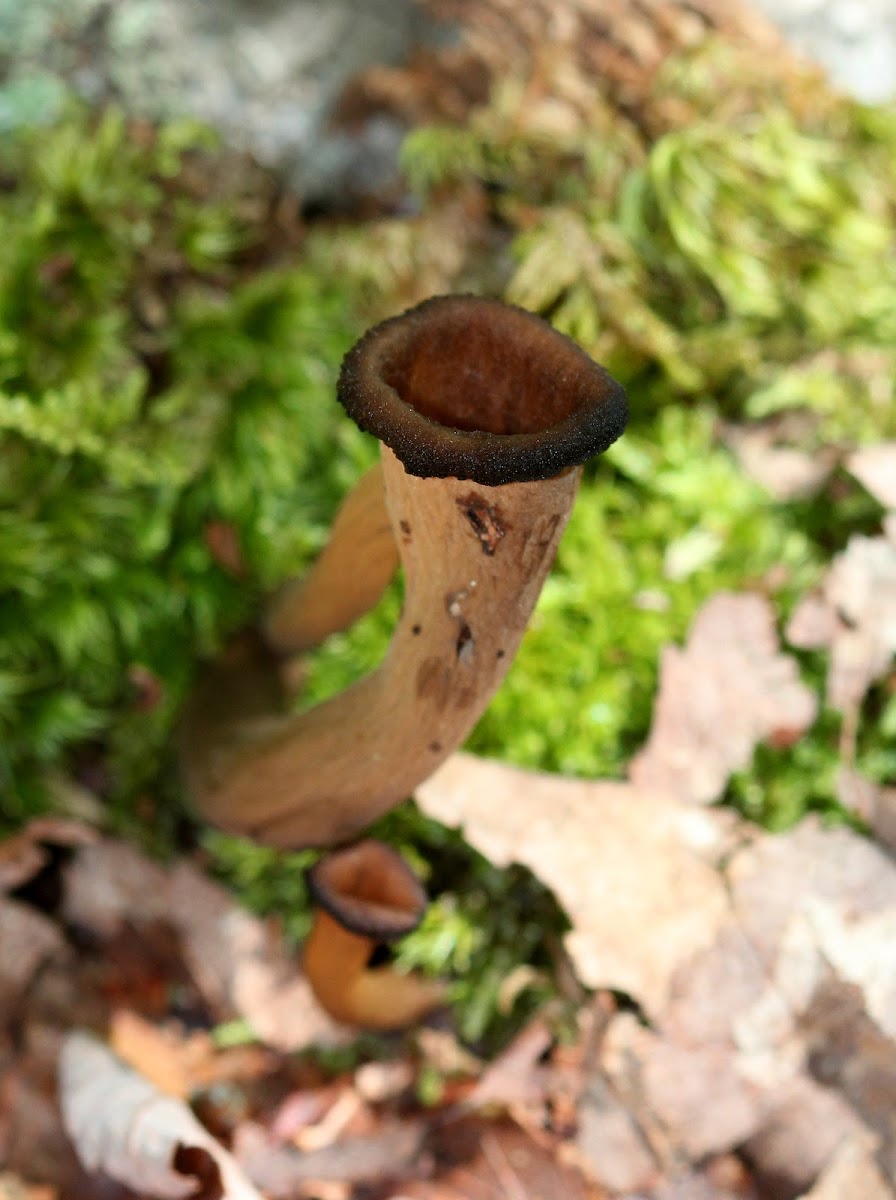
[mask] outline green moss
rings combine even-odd
[[[78,109],[55,127],[6,139],[0,167],[8,184],[0,196],[0,609],[0,781],[6,818],[23,817],[38,802],[43,774],[77,747],[82,766],[96,745],[106,794],[130,797],[157,776],[175,714],[197,659],[251,611],[260,593],[303,564],[320,543],[337,498],[374,448],[337,413],[332,387],[339,360],[356,333],[347,296],[330,281],[295,267],[244,279],[237,260],[260,235],[238,217],[241,180],[219,195],[207,171],[198,197],[190,191],[189,177],[211,162],[208,135],[193,126],[171,126],[155,135],[131,129],[115,111],[94,122]],[[231,526],[246,564],[239,579],[216,562],[205,536],[211,521]],[[130,681],[137,671],[155,678],[158,692],[148,705]]]
[[[809,408],[821,418],[818,435],[823,440],[867,441],[896,434],[896,303],[896,262],[892,253],[896,220],[896,114],[835,97],[812,71],[759,73],[749,53],[710,43],[698,52],[669,59],[650,90],[655,112],[680,114],[673,129],[662,116],[637,127],[598,97],[576,133],[550,138],[528,121],[526,92],[505,87],[463,130],[448,126],[417,130],[405,144],[405,170],[421,192],[479,181],[490,188],[496,213],[515,236],[516,269],[507,283],[507,298],[548,316],[631,386],[642,412],[676,399],[711,400],[726,414],[754,417],[792,407]]]

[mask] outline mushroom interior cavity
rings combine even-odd
[[[422,886],[400,855],[388,845],[372,839],[366,839],[322,858],[308,873],[308,880],[313,899],[345,928],[362,935],[388,940],[408,933],[419,923],[426,905],[426,895]]]
[[[386,344],[381,368],[383,381],[393,388],[403,402],[428,419],[449,428],[503,435],[539,433],[558,424],[576,411],[593,390],[593,363],[583,355],[571,370],[568,344],[561,344],[552,328],[505,306],[445,304],[435,320],[419,320],[397,347]]]

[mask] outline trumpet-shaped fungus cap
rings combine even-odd
[[[426,893],[413,871],[396,851],[382,842],[367,839],[325,855],[308,872],[308,884],[313,900],[340,925],[352,933],[379,941],[390,941],[411,932],[421,921],[427,902]]]
[[[572,341],[536,315],[498,301],[463,295],[436,297],[376,326],[355,345],[344,360],[338,386],[339,400],[356,423],[391,448],[410,475],[470,479],[486,486],[549,478],[606,450],[626,428],[628,412],[624,389]]]

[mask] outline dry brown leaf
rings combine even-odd
[[[643,1138],[633,1115],[619,1099],[601,1074],[594,1074],[579,1105],[576,1141],[578,1156],[587,1166],[588,1173],[601,1185],[613,1191],[643,1191],[656,1184],[659,1178],[656,1162]]]
[[[486,1122],[476,1118],[445,1123],[434,1129],[431,1140],[437,1170],[434,1177],[418,1178],[402,1184],[393,1194],[395,1200],[533,1200],[544,1197],[549,1200],[611,1200],[608,1192],[589,1180],[575,1167],[561,1163],[549,1139],[535,1137],[509,1121]]]
[[[127,925],[145,926],[168,918],[167,874],[161,866],[151,861],[134,846],[126,842],[109,839],[79,848],[64,870],[63,895],[63,912],[67,922],[89,931],[98,938],[111,939]]]
[[[10,1013],[15,1003],[25,992],[38,969],[50,958],[65,953],[66,943],[57,926],[41,913],[25,904],[0,896],[0,1009],[0,1021]]]
[[[25,884],[45,866],[49,860],[48,845],[69,846],[84,845],[96,841],[98,836],[92,828],[72,819],[53,817],[41,817],[33,820],[15,834],[0,843],[0,892],[15,890]]]
[[[112,1013],[108,1035],[111,1050],[128,1066],[165,1094],[186,1099],[192,1089],[193,1081],[189,1063],[189,1043],[171,1029],[163,1029],[130,1010],[120,1009]],[[199,1034],[200,1043],[207,1047],[209,1040],[205,1034]]]
[[[293,1198],[302,1185],[310,1182],[327,1181],[356,1184],[385,1182],[406,1176],[417,1163],[423,1147],[429,1122],[415,1119],[399,1123],[383,1122],[374,1134],[347,1138],[316,1150],[302,1151],[289,1146],[273,1144],[258,1127],[246,1126],[238,1131],[235,1150],[238,1161],[251,1179],[271,1198]]]
[[[896,852],[896,787],[878,786],[851,767],[842,765],[837,776],[837,797],[843,806],[858,816],[868,825],[878,840],[892,853]]]
[[[807,649],[830,647],[831,655],[827,684],[827,701],[833,707],[846,712],[854,710],[860,705],[869,686],[886,672],[896,650],[896,538],[854,535],[849,541],[845,550],[834,559],[820,592],[806,597],[793,613],[786,632],[787,640],[796,647]]]
[[[26,1183],[21,1177],[4,1171],[0,1171],[0,1200],[56,1200],[58,1193],[54,1187],[47,1185],[34,1185]]]
[[[192,865],[183,861],[172,870],[169,887],[170,919],[181,936],[187,961],[194,979],[205,997],[222,1015],[238,1015],[246,1020],[260,1040],[287,1053],[314,1043],[335,1044],[346,1041],[349,1035],[327,1017],[315,1000],[294,954],[289,954],[272,927],[235,904],[225,889],[207,879]]]
[[[448,825],[461,827],[468,841],[498,866],[516,862],[527,865],[556,895],[574,925],[565,942],[581,979],[588,985],[630,992],[653,1016],[662,1012],[673,975],[681,962],[713,941],[729,907],[722,879],[714,866],[730,845],[738,820],[730,813],[693,808],[625,783],[591,782],[529,772],[461,754],[453,757],[417,789],[417,800],[423,811]]]
[[[527,1106],[543,1104],[547,1093],[546,1072],[539,1067],[539,1061],[552,1044],[553,1035],[545,1020],[536,1018],[487,1066],[468,1097],[466,1104],[474,1109],[495,1106],[523,1114]]]
[[[724,437],[746,473],[760,484],[777,500],[786,501],[811,496],[822,487],[837,463],[838,451],[833,447],[822,447],[817,453],[810,453],[793,444],[788,444],[789,439],[806,433],[805,425],[794,428],[793,414],[787,414],[789,421],[779,419],[752,425],[730,425],[725,429]]]
[[[836,959],[850,973],[851,981],[868,988],[866,999],[873,1008],[887,1009],[884,998],[892,989],[896,996],[896,976],[888,983],[883,965],[892,961],[893,949],[888,942],[890,924],[896,912],[896,868],[890,858],[871,842],[845,828],[825,829],[815,817],[809,817],[788,834],[762,837],[736,855],[727,869],[735,912],[743,930],[758,955],[770,980],[776,978],[795,1007],[808,1003],[825,966]],[[896,1010],[886,1016],[887,1025],[896,1033]]]
[[[735,1021],[761,1000],[768,986],[768,979],[764,966],[750,940],[734,920],[729,920],[721,928],[714,944],[683,962],[673,976],[668,1002],[660,1021],[660,1031],[682,1046],[703,1047],[720,1043],[730,1043]]]
[[[811,1186],[842,1145],[855,1137],[868,1136],[868,1131],[841,1095],[835,1089],[823,1087],[807,1076],[798,1076],[775,1091],[760,1127],[745,1145],[744,1150],[761,1183],[765,1183],[769,1190],[782,1191],[792,1196]]]
[[[850,1141],[840,1148],[813,1188],[803,1196],[800,1200],[894,1200],[894,1193],[876,1165],[873,1149],[865,1139],[858,1138]]]
[[[666,790],[682,801],[709,803],[720,797],[732,772],[747,767],[757,744],[763,741],[786,746],[798,739],[815,718],[817,706],[814,694],[800,681],[795,660],[779,651],[773,609],[761,595],[723,593],[710,598],[696,614],[685,648],[667,647],[662,656],[659,690],[649,740],[630,765],[629,776],[637,787]]]
[[[878,501],[885,509],[896,509],[896,442],[885,442],[876,445],[864,447],[852,453],[846,461],[847,469]]]
[[[101,1172],[140,1193],[166,1198],[193,1196],[210,1200],[262,1200],[232,1156],[208,1134],[185,1105],[158,1092],[150,1083],[129,1069],[98,1040],[87,1034],[75,1032],[66,1037],[59,1064],[60,1100],[66,1129],[86,1169]]]
[[[759,1128],[762,1112],[760,1093],[740,1074],[734,1047],[719,1044],[702,1047],[683,1047],[647,1029],[625,1014],[615,1017],[608,1029],[602,1057],[602,1065],[615,1089],[639,1119],[648,1141],[666,1169],[683,1162],[697,1163],[710,1154],[725,1151],[741,1143]]]

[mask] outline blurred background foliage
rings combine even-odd
[[[730,425],[798,411],[801,447],[812,452],[896,436],[896,114],[835,96],[812,71],[773,72],[722,43],[668,59],[638,120],[596,93],[560,109],[509,79],[465,123],[416,128],[404,142],[403,169],[415,200],[407,216],[302,220],[270,177],[191,122],[152,126],[66,101],[48,126],[24,126],[0,143],[0,785],[3,820],[12,825],[71,794],[71,781],[103,797],[116,826],[171,849],[186,812],[170,753],[175,717],[196,669],[283,578],[302,570],[322,543],[337,501],[377,450],[338,409],[333,388],[342,354],[366,325],[433,292],[464,289],[499,295],[543,314],[610,368],[629,388],[634,420],[625,438],[588,469],[572,520],[519,657],[468,746],[526,766],[588,776],[618,776],[648,730],[661,647],[684,636],[698,604],[722,588],[763,590],[783,618],[853,532],[874,529],[881,510],[835,466],[825,496],[777,500],[746,474],[725,440]],[[423,869],[437,899],[424,926],[400,947],[402,962],[457,975],[461,1031],[472,1040],[493,1034],[545,993],[564,919],[549,894],[523,872],[499,872],[409,805],[381,826]],[[811,808],[836,814],[837,720],[829,713],[791,750],[762,751],[751,771],[733,781],[728,799],[771,826],[786,824]],[[260,911],[289,911],[293,936],[304,933],[303,856],[280,856],[216,834],[202,835],[212,867]],[[306,659],[303,704],[332,693],[379,661],[401,603],[400,580],[374,612]],[[859,763],[873,780],[896,775],[896,700],[873,690],[859,728]],[[802,656],[805,677],[821,691],[824,665],[819,655]],[[534,973],[510,996],[503,982],[525,963]]]

